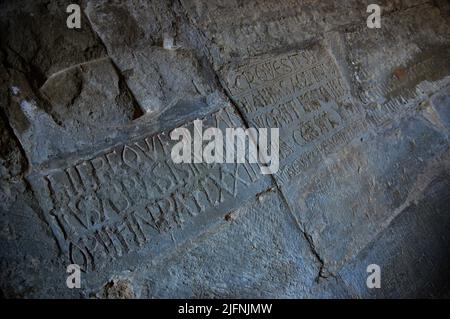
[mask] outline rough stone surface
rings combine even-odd
[[[186,48],[180,46],[181,39],[176,36],[180,29],[177,25],[180,19],[171,8],[169,1],[150,2],[141,0],[134,1],[112,2],[106,1],[89,1],[87,6],[86,11],[95,31],[99,34],[109,53],[121,71],[127,83],[137,100],[143,111],[154,115],[186,101],[195,102],[211,93],[213,89],[205,71],[200,66],[195,57],[195,53]],[[167,36],[175,41],[173,50],[163,49],[161,45]]]
[[[7,1],[0,3],[0,296],[8,298],[249,298],[373,298],[450,297],[450,144],[450,7],[447,1],[408,0],[378,1],[382,9],[381,29],[369,29],[366,24],[368,1],[297,0],[235,1],[221,0],[81,1],[81,29],[66,28],[66,6],[74,1]],[[272,175],[262,175],[259,164],[175,164],[171,157],[173,128],[185,128],[193,133],[195,119],[202,119],[204,127],[233,128],[280,128],[280,170]],[[66,267],[74,262],[81,267],[81,289],[66,288]],[[368,264],[381,266],[381,289],[369,289],[366,285]]]
[[[75,1],[66,0],[50,1],[31,1],[22,0],[18,1],[2,1],[0,8],[2,36],[1,48],[5,56],[4,61],[7,65],[28,75],[28,79],[34,87],[40,87],[48,76],[65,68],[97,58],[106,57],[106,51],[103,45],[89,26],[79,30],[66,28],[66,21],[67,17],[66,7]],[[87,18],[83,14],[82,21]]]
[[[410,206],[400,215],[396,217],[388,227],[350,263],[342,270],[341,275],[346,284],[350,287],[354,294],[364,297],[416,298],[439,297],[449,298],[449,276],[447,267],[449,260],[448,249],[449,235],[447,231],[449,224],[448,209],[449,205],[448,186],[448,175],[441,169],[440,174],[424,191],[423,198]],[[363,284],[366,277],[364,270],[365,266],[376,260],[382,268],[386,269],[383,280],[386,284],[384,291],[370,290]]]

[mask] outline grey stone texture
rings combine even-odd
[[[0,6],[0,297],[11,298],[450,298],[450,7],[446,1],[409,0],[377,1],[382,9],[380,30],[366,27],[368,1],[265,0],[245,1],[231,0],[33,1],[1,1]],[[280,171],[270,175],[261,174],[259,164],[175,164],[171,157],[173,128],[185,128],[193,133],[196,119],[202,119],[204,127],[233,128],[280,128]],[[66,6],[71,3],[81,4],[81,29],[66,28]],[[81,266],[81,289],[67,289],[67,265],[75,263]],[[367,265],[381,266],[381,289],[367,288]]]

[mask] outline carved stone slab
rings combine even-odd
[[[48,222],[63,254],[72,262],[81,265],[87,270],[95,270],[106,265],[108,260],[119,258],[135,251],[145,250],[154,254],[167,253],[173,246],[205,231],[209,225],[222,221],[225,214],[238,207],[242,202],[269,187],[270,179],[261,175],[257,164],[174,164],[170,155],[172,146],[176,143],[169,138],[169,131],[163,131],[157,134],[147,135],[122,143],[101,152],[94,157],[84,159],[45,171],[40,171],[28,176]],[[241,126],[240,120],[232,110],[222,109],[206,117],[203,124],[221,128]],[[192,125],[184,124],[193,131]]]

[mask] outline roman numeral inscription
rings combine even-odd
[[[327,52],[323,46],[317,44],[307,49],[272,56],[259,57],[241,65],[229,65],[223,70],[225,84],[230,94],[250,124],[255,127],[280,127],[280,158],[283,164],[277,175],[282,182],[290,179],[320,160],[324,154],[331,152],[338,146],[344,145],[354,138],[356,134],[364,130],[365,122],[362,118],[363,113],[358,111],[352,100],[349,87],[341,74],[333,57]]]
[[[170,157],[171,147],[177,142],[170,139],[170,130],[153,135],[147,136],[116,146],[101,153],[96,157],[79,161],[69,166],[43,172],[32,173],[28,178],[36,193],[46,218],[61,249],[73,263],[77,263],[87,270],[102,267],[110,260],[137,251],[148,251],[155,254],[164,253],[167,243],[194,237],[219,220],[228,212],[248,198],[263,190],[268,179],[261,176],[258,164],[174,164]],[[203,121],[209,125],[225,129],[227,127],[241,127],[241,123],[236,114],[223,109],[206,117]],[[183,126],[190,130],[194,129],[192,122]]]

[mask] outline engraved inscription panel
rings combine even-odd
[[[363,128],[364,123],[361,119],[362,115],[352,101],[349,87],[340,72],[333,57],[320,45],[316,45],[308,49],[254,59],[244,64],[225,68],[225,84],[232,98],[241,110],[251,126],[260,127],[278,127],[280,131],[280,152],[281,168],[277,175],[281,181],[285,181],[298,174],[298,172],[309,167],[313,162],[319,160],[323,154],[330,153],[336,146],[346,144]]]
[[[177,141],[172,141],[167,131],[118,145],[93,158],[83,160],[67,166],[30,176],[29,180],[35,189],[48,221],[61,249],[72,262],[83,265],[85,269],[95,269],[108,261],[132,252],[145,249],[155,254],[161,253],[165,244],[197,235],[206,229],[209,224],[222,220],[223,215],[249,197],[264,189],[267,178],[263,179],[257,164],[174,164],[170,156],[171,148]],[[240,120],[235,113],[223,109],[205,118],[202,124],[221,128],[241,126]],[[183,126],[193,132],[192,122]]]

